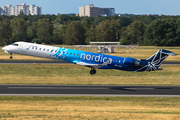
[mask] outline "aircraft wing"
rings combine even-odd
[[[105,62],[101,64],[94,64],[83,62],[76,62],[76,64],[81,65],[87,66],[88,67],[92,67],[96,69],[97,69],[102,66],[105,66],[109,63],[110,59]]]

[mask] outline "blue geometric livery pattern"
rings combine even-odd
[[[157,51],[154,55],[149,58],[145,60],[140,60],[145,62],[149,63],[148,64],[136,70],[135,72],[144,71],[154,71],[158,70],[159,67],[166,58],[170,55],[176,56],[174,55],[177,55],[167,50],[161,49]]]

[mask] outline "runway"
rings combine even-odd
[[[129,97],[136,96],[144,96],[163,97],[171,97],[180,96],[180,86],[129,86],[111,85],[0,85],[0,95],[3,96],[131,96]]]
[[[65,61],[53,60],[52,60],[0,60],[0,64],[73,64]],[[164,61],[162,65],[180,65],[180,61]]]

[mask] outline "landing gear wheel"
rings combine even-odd
[[[96,70],[95,69],[91,69],[90,73],[91,75],[96,74]]]
[[[10,53],[11,57],[10,55],[10,59],[14,58],[12,57],[12,53]]]

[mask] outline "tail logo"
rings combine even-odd
[[[168,56],[170,51],[165,50],[161,49],[157,51],[154,55],[144,61],[148,62],[148,64],[142,67],[137,70],[135,70],[135,72],[144,71],[154,71],[158,70],[158,68],[162,63]]]

